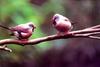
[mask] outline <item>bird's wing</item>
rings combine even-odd
[[[28,28],[26,28],[22,26],[14,26],[16,27],[12,27],[11,30],[14,31],[19,31],[25,33],[29,32],[28,31]]]

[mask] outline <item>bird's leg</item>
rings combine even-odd
[[[21,40],[22,39],[22,35],[20,31],[16,31],[18,32],[18,39]]]
[[[62,33],[58,31],[57,30],[57,35],[61,35]]]

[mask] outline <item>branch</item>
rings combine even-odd
[[[0,50],[4,50],[9,52],[13,52],[12,51],[9,47],[8,49],[6,45],[2,45],[4,46],[0,46]]]
[[[100,40],[100,37],[96,36],[96,35],[100,34],[100,25],[98,25],[88,28],[82,30],[72,31],[66,34],[61,34],[59,35],[57,34],[44,37],[34,39],[26,41],[23,41],[15,39],[6,39],[0,40],[0,45],[4,45],[7,44],[5,45],[9,44],[13,44],[24,45],[22,46],[27,45],[33,45],[44,42],[53,40],[62,39],[75,38],[80,38],[78,37],[85,38],[98,39]],[[3,48],[5,48],[4,46]],[[94,35],[95,35],[95,36],[94,37]],[[6,46],[6,48],[7,48],[7,47]],[[0,49],[1,49],[1,48],[0,47]]]

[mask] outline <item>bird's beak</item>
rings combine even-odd
[[[34,26],[34,29],[36,29],[36,26]]]

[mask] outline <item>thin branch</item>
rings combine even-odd
[[[72,35],[70,34],[66,34],[68,35],[52,35],[44,37],[33,39],[28,41],[24,41],[13,39],[8,39],[0,40],[0,45],[9,44],[13,44],[24,45],[22,44],[27,45],[32,45],[37,44],[42,42],[54,40],[59,39],[66,39],[70,37],[71,36],[72,38]]]
[[[96,39],[100,40],[100,37],[96,36],[87,36],[92,39]]]
[[[4,46],[0,46],[0,50],[4,50],[9,52],[13,52],[12,51],[9,47],[8,49],[6,45],[2,45]]]
[[[100,32],[92,32],[94,33],[89,33],[83,35],[89,36],[92,36],[100,34]]]
[[[93,29],[100,28],[100,25],[96,25],[96,26],[89,27],[89,29]],[[87,29],[88,29],[88,28],[87,27]]]
[[[71,32],[75,34],[80,34],[91,33],[96,32],[100,32],[100,28],[94,29],[93,29],[89,28],[91,29],[87,28],[86,29],[74,31]]]
[[[5,45],[9,44],[7,45],[11,44],[24,45],[33,45],[44,42],[53,40],[62,39],[75,38],[80,38],[78,37],[85,38],[98,39],[100,40],[100,37],[96,36],[93,36],[99,34],[100,34],[100,28],[99,27],[100,25],[96,25],[98,26],[95,26],[88,28],[82,30],[72,31],[66,34],[61,35],[63,34],[59,35],[57,34],[44,37],[33,39],[27,41],[23,41],[15,39],[6,39],[0,40],[0,45],[4,45],[7,44]],[[6,46],[6,48],[7,48],[7,47]],[[0,49],[1,49],[1,48],[0,47]]]

